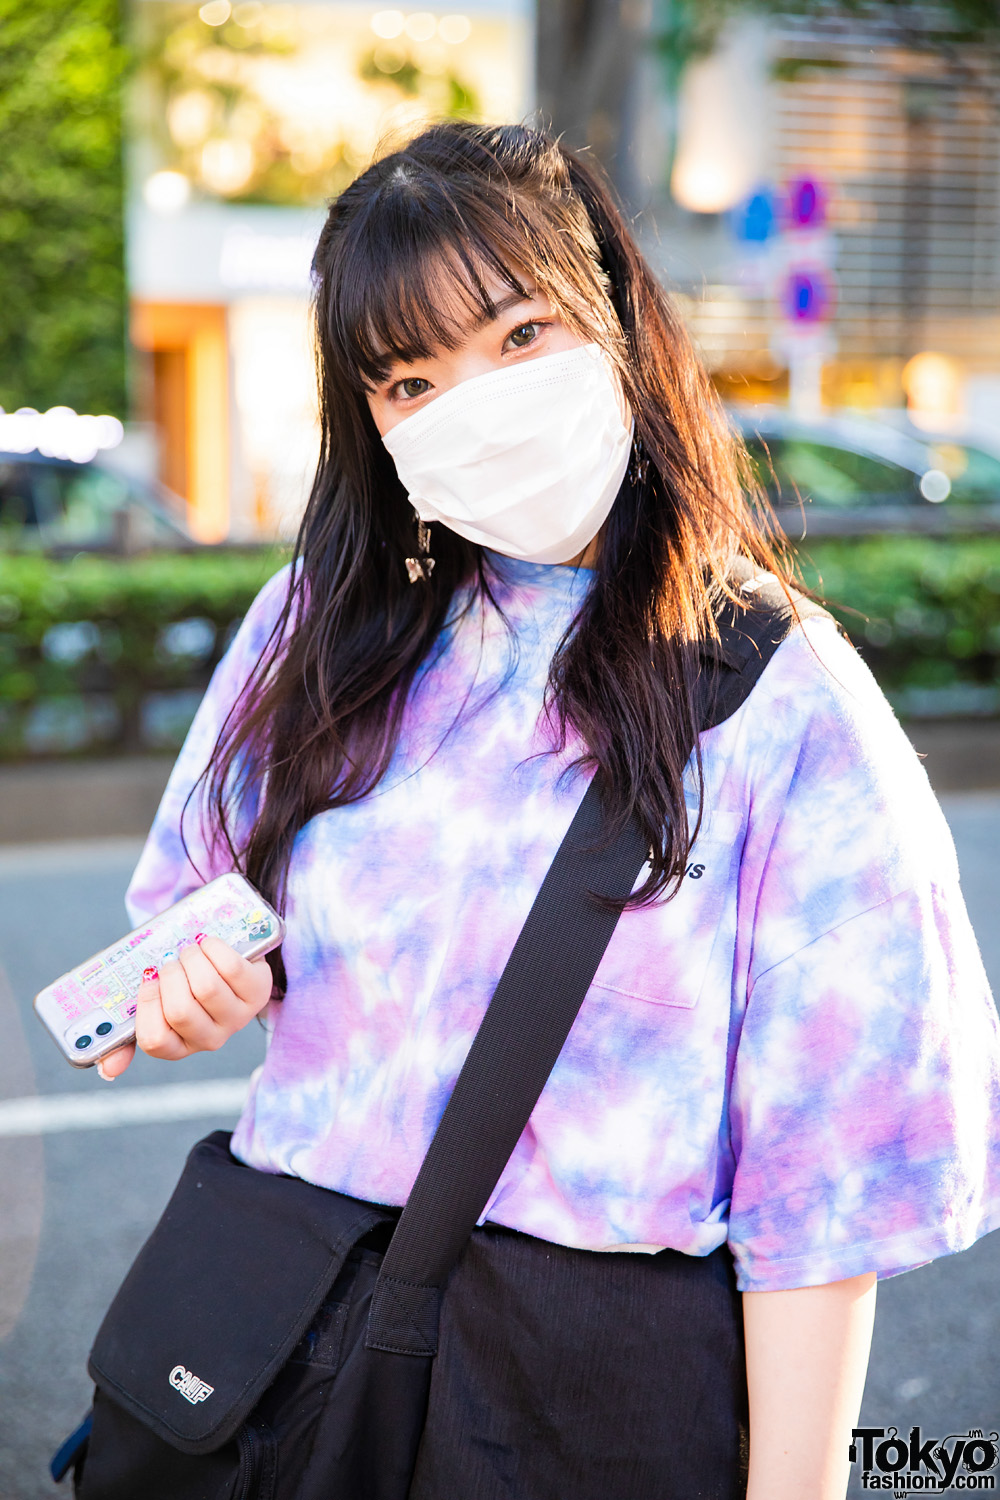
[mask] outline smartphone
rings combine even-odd
[[[52,983],[35,997],[34,1009],[68,1063],[79,1068],[91,1067],[134,1038],[134,1021],[138,992],[146,973],[201,935],[216,935],[247,959],[259,958],[279,946],[285,934],[282,919],[244,877],[234,872],[216,878]]]

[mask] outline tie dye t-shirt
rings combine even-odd
[[[863,663],[827,620],[815,620],[788,637],[737,714],[701,737],[707,812],[676,899],[623,914],[561,1056],[487,1208],[488,1220],[569,1246],[598,1249],[667,1247],[702,1256],[729,1238],[741,1290],[813,1286],[872,1270],[885,1277],[968,1245],[1000,1222],[1000,1051],[997,1017],[962,898],[952,840],[921,765]],[[403,1203],[517,934],[584,791],[588,773],[571,769],[578,743],[556,753],[542,704],[549,663],[590,582],[589,572],[499,559],[498,604],[456,608],[413,688],[390,771],[365,801],[316,816],[297,836],[287,892],[286,999],[273,1005],[269,1047],[232,1140],[235,1154],[247,1163],[390,1205]],[[174,770],[129,892],[129,914],[138,923],[221,869],[199,832],[196,795],[183,821],[193,865],[180,844],[181,810],[276,619],[288,585],[282,572],[261,592],[213,680]]]

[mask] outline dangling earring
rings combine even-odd
[[[417,516],[417,556],[404,558],[410,584],[423,580],[429,580],[435,564],[435,559],[429,555],[430,537],[429,525]]]
[[[637,486],[645,483],[648,475],[650,465],[641,439],[637,434],[634,441],[633,450],[629,468],[629,477],[632,483]]]

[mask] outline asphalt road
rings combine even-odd
[[[233,1092],[262,1056],[263,1036],[254,1025],[219,1052],[190,1059],[182,1069],[140,1057],[125,1079],[111,1086],[66,1066],[31,1014],[30,999],[44,983],[122,933],[122,896],[138,847],[132,840],[0,850],[0,1306],[0,1500],[42,1500],[64,1494],[47,1479],[46,1459],[89,1405],[85,1360],[96,1326],[123,1273],[168,1198],[191,1142],[213,1128],[234,1123]],[[867,1426],[922,1427],[923,1437],[944,1437],[976,1426],[987,1432],[1000,1426],[1000,1232],[963,1253],[882,1283],[862,1419]],[[995,989],[1000,995],[1000,793],[973,793],[943,798],[958,845],[966,896]],[[80,1120],[79,1102],[103,1097],[137,1116],[125,1122]],[[42,1133],[2,1133],[37,1128],[4,1112],[4,1101],[38,1097]],[[173,1089],[180,1077],[199,1086],[182,1097],[153,1090]]]

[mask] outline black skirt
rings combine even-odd
[[[730,1250],[725,1244],[704,1258],[672,1251],[596,1253],[571,1249],[490,1225],[474,1234],[449,1283],[443,1304],[440,1343],[432,1371],[428,1416],[409,1500],[672,1500],[736,1500],[745,1495],[748,1451],[747,1385],[742,1309]]]

